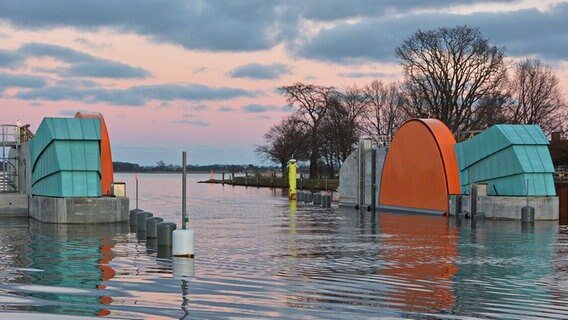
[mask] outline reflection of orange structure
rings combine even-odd
[[[112,250],[114,246],[111,240],[104,239],[105,243],[100,247],[100,251],[103,256],[98,262],[99,262],[98,268],[102,271],[101,281],[107,281],[113,278],[116,272],[108,264],[114,257]],[[107,305],[111,304],[113,300],[110,296],[105,296],[99,297],[99,302],[102,304]],[[110,310],[106,309],[101,309],[95,314],[98,316],[106,316],[110,315]],[[102,290],[106,289],[106,286],[102,284],[98,285],[98,289]]]
[[[382,173],[380,196],[380,205],[412,209],[426,209],[448,213],[448,194],[460,194],[459,173],[454,149],[455,139],[451,132],[442,121],[431,119],[414,119],[406,122],[398,131],[394,137],[386,157]]]
[[[457,242],[459,238],[458,230],[454,227],[448,226],[446,218],[440,216],[395,214],[384,212],[380,215],[379,223],[381,227],[382,233],[389,236],[380,241],[384,249],[385,261],[389,261],[389,268],[384,270],[384,274],[406,281],[409,286],[396,286],[397,290],[389,295],[394,300],[403,302],[403,307],[411,311],[436,311],[450,309],[457,299],[452,291],[451,278],[457,273],[458,269],[454,262],[458,256]]]
[[[104,118],[101,113],[82,113],[78,112],[75,114],[75,118],[99,118],[101,126],[101,152],[100,156],[101,170],[102,175],[101,180],[101,189],[102,195],[111,195],[111,185],[114,179],[112,159],[110,141],[106,125]]]

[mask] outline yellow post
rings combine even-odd
[[[289,199],[292,200],[296,200],[296,161],[295,159],[291,159],[288,163],[288,167],[289,187]]]

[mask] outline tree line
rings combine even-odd
[[[181,172],[183,167],[179,165],[167,164],[163,160],[159,160],[155,165],[143,166],[135,163],[115,161],[113,163],[113,168],[115,172],[155,173],[172,172]],[[277,170],[279,168],[272,166],[257,166],[250,164],[246,165],[224,164],[200,165],[195,165],[187,164],[186,170],[190,172],[211,172],[209,171],[220,172],[235,173],[248,171],[249,172]]]
[[[294,113],[273,126],[264,135],[265,143],[256,147],[255,151],[261,157],[278,164],[284,174],[289,158],[309,162],[309,174],[312,179],[320,175],[333,177],[341,165],[354,150],[360,135],[369,135],[377,145],[388,143],[398,128],[407,120],[413,118],[436,118],[444,122],[459,140],[473,132],[483,130],[497,123],[524,124],[539,124],[547,135],[553,132],[565,133],[568,128],[568,105],[560,87],[559,80],[550,66],[535,58],[527,58],[515,61],[506,59],[505,49],[490,44],[477,28],[466,26],[457,26],[452,28],[445,27],[433,30],[419,30],[406,39],[395,50],[395,55],[402,69],[402,80],[392,82],[376,80],[362,87],[350,86],[341,89],[300,82],[278,88],[290,108],[294,109]]]

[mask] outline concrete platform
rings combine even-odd
[[[37,196],[31,196],[29,203],[29,216],[39,221],[47,223],[70,224],[86,224],[109,223],[125,222],[129,220],[129,199],[121,197],[83,198],[60,198]]]
[[[486,218],[492,219],[517,220],[521,220],[521,208],[527,205],[527,197],[485,196],[478,197],[477,212],[483,212]],[[528,204],[535,209],[535,220],[559,220],[559,197],[528,197]],[[471,212],[470,207],[470,199],[469,195],[456,196],[452,195],[450,198],[450,215],[455,216],[459,211],[463,212],[466,211]],[[461,206],[458,205],[458,197],[461,197]]]
[[[24,194],[16,193],[0,193],[0,217],[28,217],[28,195]]]

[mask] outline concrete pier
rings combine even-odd
[[[70,224],[89,224],[106,223],[127,222],[129,219],[129,198],[110,197],[90,198],[60,198],[37,196],[31,196],[30,201],[29,216],[39,221],[47,223]]]
[[[477,196],[477,212],[483,212],[488,219],[521,220],[521,211],[522,207],[527,205],[526,197],[500,196]],[[559,220],[559,197],[528,197],[528,204],[535,209],[535,220]],[[454,216],[458,214],[457,210],[471,212],[470,198],[469,195],[452,195],[449,197],[450,205],[450,215]],[[461,197],[461,207],[456,205],[459,197]]]
[[[28,217],[28,194],[10,193],[0,193],[0,217]]]

